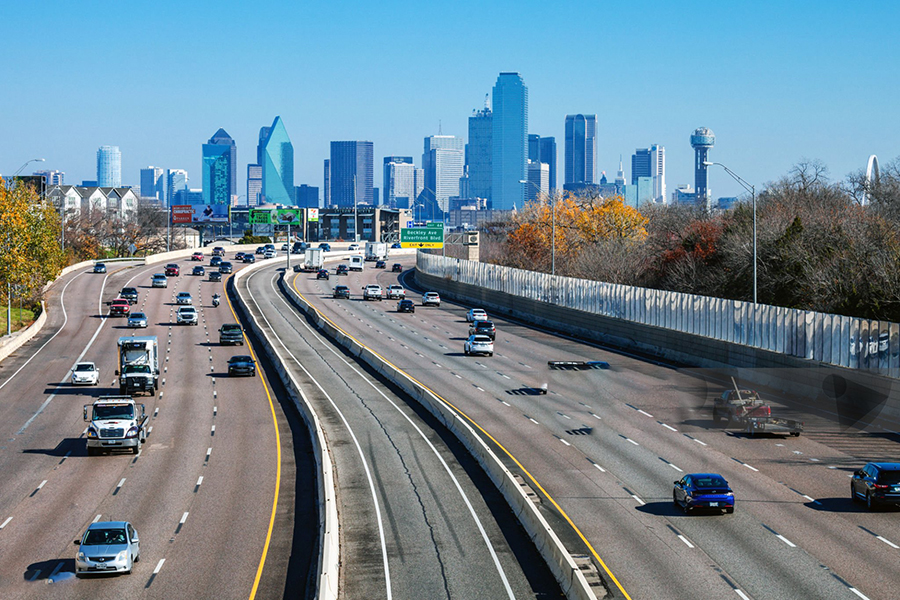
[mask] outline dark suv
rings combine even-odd
[[[865,500],[869,510],[873,510],[878,504],[900,504],[900,463],[884,463],[870,462],[862,469],[855,472],[851,480],[851,497],[854,502]]]
[[[219,343],[223,345],[228,344],[235,344],[243,346],[244,342],[242,325],[236,324],[228,324],[226,323],[221,326],[219,330]]]
[[[136,288],[132,287],[123,287],[118,297],[125,299],[131,304],[136,304],[138,300],[138,292]]]
[[[484,320],[480,321],[477,321],[470,327],[469,332],[470,335],[486,335],[492,340],[494,340],[496,335],[496,329],[494,323],[491,321]]]
[[[350,299],[350,290],[348,286],[342,285],[337,285],[333,290],[333,298],[337,298]]]

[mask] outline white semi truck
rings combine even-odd
[[[146,426],[148,419],[144,405],[135,403],[131,396],[122,395],[118,396],[102,396],[91,404],[84,405],[84,420],[90,423],[87,429],[87,452],[89,456],[105,451],[117,449],[130,449],[134,455],[139,453],[141,443],[145,442],[148,434]]]
[[[157,336],[136,336],[134,337],[120,337],[118,341],[119,361],[116,373],[119,377],[119,394],[131,394],[144,391],[154,397],[158,389],[159,369],[159,352]]]
[[[388,248],[386,243],[382,242],[366,242],[365,249],[365,260],[370,261],[385,260],[388,255]]]
[[[324,263],[323,248],[307,248],[305,251],[305,256],[303,266],[303,271],[308,272],[316,272],[324,267]]]

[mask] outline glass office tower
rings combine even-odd
[[[521,76],[513,72],[500,73],[493,90],[492,143],[492,172],[491,209],[509,210],[524,205],[525,185],[521,182],[526,180],[527,172],[528,96],[528,91]]]
[[[280,116],[277,116],[271,127],[261,128],[258,150],[258,157],[262,170],[262,195],[264,202],[289,205],[294,205],[293,147]]]
[[[121,187],[121,153],[118,146],[102,146],[98,149],[97,156],[97,185],[100,187]]]

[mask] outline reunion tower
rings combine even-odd
[[[693,133],[690,139],[691,145],[695,150],[695,190],[697,203],[707,206],[709,205],[708,174],[707,173],[708,151],[714,146],[715,138],[713,131],[705,127],[699,127]]]

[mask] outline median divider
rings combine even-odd
[[[317,413],[291,372],[285,367],[286,361],[280,356],[274,340],[270,339],[265,329],[255,319],[237,289],[238,282],[246,275],[259,268],[272,265],[277,259],[258,262],[238,270],[231,279],[238,305],[247,317],[251,329],[264,343],[262,349],[278,374],[298,412],[309,430],[316,467],[317,494],[319,509],[319,553],[317,571],[317,590],[314,597],[321,600],[334,600],[338,598],[340,558],[339,527],[333,465],[326,438]]]
[[[580,568],[524,489],[475,429],[467,416],[372,350],[358,341],[335,325],[293,289],[283,274],[281,281],[282,287],[293,301],[308,315],[325,334],[411,396],[447,427],[461,442],[478,462],[502,494],[555,576],[563,591],[570,600],[593,600],[606,595],[606,589],[600,585],[595,587],[590,584]]]

